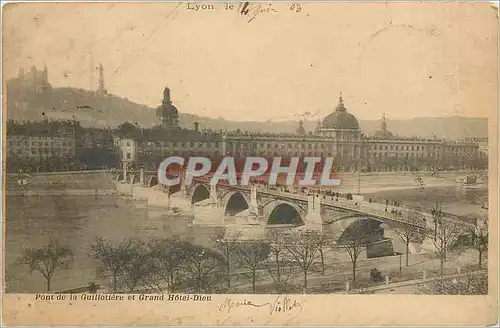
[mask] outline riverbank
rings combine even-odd
[[[116,195],[116,189],[65,189],[63,190],[7,190],[7,196],[23,196],[27,197],[36,196],[55,196],[59,195],[76,196],[105,196]]]

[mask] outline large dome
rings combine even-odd
[[[164,117],[178,117],[179,115],[178,110],[174,105],[170,104],[162,104],[162,105],[158,107],[156,111],[157,117],[161,118]]]
[[[325,118],[322,123],[322,129],[359,129],[359,123],[356,117],[348,112],[343,103],[342,97],[341,95],[339,99],[339,103],[337,106],[336,110]]]
[[[164,93],[164,97],[162,105],[158,107],[156,111],[157,117],[162,118],[172,118],[177,119],[179,116],[178,110],[172,103],[170,99],[170,92],[169,88],[165,88]]]
[[[374,133],[373,136],[374,138],[379,139],[390,139],[394,137],[394,136],[389,130],[388,132],[386,118],[384,112],[382,119],[382,121],[381,128]]]

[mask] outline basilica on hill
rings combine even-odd
[[[349,112],[340,93],[336,107],[318,125],[315,131],[306,132],[301,121],[295,134],[273,133],[256,133],[237,131],[222,131],[200,130],[196,122],[193,129],[182,129],[179,124],[179,111],[171,102],[169,88],[165,88],[163,102],[157,109],[157,115],[161,122],[157,127],[138,131],[118,131],[114,143],[120,150],[123,165],[150,169],[168,156],[200,156],[215,157],[232,156],[243,158],[250,156],[271,157],[304,157],[308,156],[327,157],[334,157],[337,171],[352,171],[373,172],[425,170],[480,169],[487,161],[487,155],[480,148],[478,143],[473,141],[451,141],[434,138],[400,137],[393,135],[388,128],[385,116],[383,114],[380,128],[371,136],[363,135],[357,118]]]

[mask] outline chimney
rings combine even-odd
[[[193,124],[194,128],[194,131],[199,132],[199,123],[198,122],[194,122]]]

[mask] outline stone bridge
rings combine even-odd
[[[162,189],[170,195],[182,198],[190,204],[197,216],[204,218],[196,220],[201,224],[216,225],[223,224],[225,217],[241,217],[240,222],[250,224],[260,222],[268,226],[279,225],[302,227],[309,230],[322,231],[329,231],[340,236],[350,228],[361,223],[371,230],[389,229],[404,226],[430,230],[435,228],[434,218],[430,213],[420,212],[406,208],[391,206],[364,201],[361,197],[354,200],[348,200],[320,194],[308,194],[294,191],[274,190],[261,186],[233,186],[222,183],[211,185],[208,179],[195,178],[190,186],[183,187],[179,185]],[[157,172],[146,172],[142,171],[137,173],[127,173],[128,183],[136,183],[146,187],[153,187],[158,184]],[[468,229],[473,223],[464,221],[458,217],[447,215],[442,220],[449,221]],[[123,175],[119,175],[118,180],[122,179]]]

